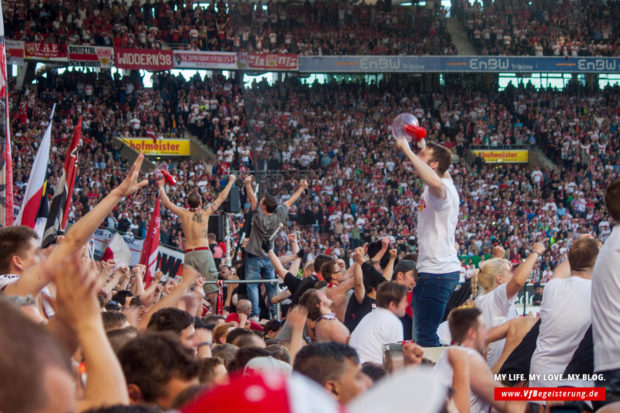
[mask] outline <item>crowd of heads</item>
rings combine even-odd
[[[461,195],[460,222],[456,236],[466,275],[471,276],[480,257],[489,256],[494,245],[504,245],[513,265],[525,258],[527,247],[540,238],[549,238],[552,244],[534,278],[544,281],[564,255],[574,234],[589,232],[605,239],[612,226],[599,200],[605,183],[615,176],[618,152],[618,117],[614,110],[617,90],[590,91],[576,85],[562,92],[510,86],[500,93],[487,93],[464,88],[401,97],[396,91],[417,89],[417,79],[401,76],[371,84],[352,82],[304,85],[292,78],[271,87],[263,82],[244,87],[235,80],[217,76],[189,80],[168,74],[154,76],[153,88],[144,88],[138,76],[117,77],[69,72],[59,75],[49,71],[13,99],[11,108],[16,160],[15,195],[20,203],[39,138],[48,121],[50,102],[57,102],[48,183],[48,198],[52,193],[65,155],[62,150],[71,138],[78,112],[83,116],[79,169],[91,168],[93,173],[78,175],[70,219],[78,219],[114,187],[127,167],[112,136],[146,136],[152,130],[158,138],[195,136],[215,152],[213,160],[176,162],[169,166],[179,184],[169,190],[170,199],[183,205],[198,196],[208,203],[226,183],[226,175],[232,171],[268,170],[260,180],[265,192],[282,195],[291,191],[299,174],[309,179],[308,195],[291,208],[290,223],[301,234],[300,241],[311,259],[324,252],[341,257],[364,243],[387,236],[402,254],[414,251],[416,236],[413,209],[420,189],[410,181],[408,167],[391,147],[387,120],[404,111],[412,111],[428,131],[429,140],[440,142],[452,150],[453,163],[449,168]],[[520,165],[487,165],[479,159],[466,163],[472,148],[526,147],[535,143],[558,167],[536,167],[532,170]],[[135,206],[152,206],[158,192],[150,188],[123,202],[102,225],[144,238],[151,210]],[[183,241],[179,219],[162,210],[162,243],[183,249]],[[286,235],[276,237],[276,252],[286,253]]]
[[[616,56],[618,51],[618,40],[615,31],[615,2],[601,1],[578,2],[560,1],[548,1],[530,2],[525,0],[511,1],[506,0],[496,1],[471,2],[466,0],[460,0],[453,4],[452,10],[463,23],[477,52],[484,55],[547,56]],[[571,9],[570,13],[563,12],[567,7]]]
[[[68,44],[79,44],[128,48],[181,49],[208,51],[318,55],[370,54],[447,55],[455,54],[456,50],[446,29],[445,10],[441,7],[405,7],[378,2],[374,5],[355,5],[342,1],[320,1],[297,4],[276,2],[256,3],[250,1],[212,2],[207,8],[195,2],[162,1],[130,2],[97,2],[85,1],[66,3],[61,2],[29,3],[10,1],[3,3],[7,37],[16,40],[57,44],[65,51]]]

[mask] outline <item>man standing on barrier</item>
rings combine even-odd
[[[307,180],[301,180],[299,189],[280,205],[271,194],[264,194],[259,204],[252,187],[252,176],[247,176],[245,180],[246,193],[253,212],[251,232],[246,250],[245,280],[271,279],[275,279],[274,270],[267,251],[273,248],[273,241],[282,223],[286,222],[289,208],[294,204],[308,186]],[[259,304],[259,285],[250,283],[247,287],[248,295],[252,304],[251,317],[258,318],[260,309]],[[265,285],[270,303],[275,293],[275,285],[270,283]],[[271,305],[270,310],[275,316],[275,306]]]
[[[168,197],[165,190],[165,180],[161,179],[157,181],[162,202],[170,211],[180,217],[185,239],[185,249],[184,264],[188,264],[194,267],[204,276],[206,280],[213,281],[217,280],[218,271],[212,253],[209,248],[208,231],[209,218],[227,198],[231,188],[236,179],[235,175],[230,175],[226,186],[220,193],[213,203],[208,204],[204,210],[201,196],[196,192],[190,192],[187,198],[188,209],[175,205]],[[214,284],[205,284],[204,289],[210,302],[216,302],[218,287]]]
[[[396,138],[396,145],[412,164],[416,174],[424,184],[423,194],[418,204],[417,223],[418,245],[419,250],[417,263],[418,281],[413,291],[412,302],[414,321],[414,338],[422,347],[435,347],[441,345],[436,331],[444,313],[449,298],[458,283],[460,270],[460,264],[455,247],[455,235],[459,209],[459,195],[448,171],[452,160],[452,155],[449,149],[444,146],[431,142],[416,154],[411,149],[405,138]]]

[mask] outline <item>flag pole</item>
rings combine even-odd
[[[0,113],[4,118],[4,124],[0,132],[1,136],[0,143],[1,152],[0,163],[0,226],[10,226],[14,224],[13,207],[14,203],[13,194],[13,181],[10,126],[8,90],[8,77],[6,53],[6,45],[4,33],[4,28],[2,12],[2,2],[0,1],[0,107],[4,103],[4,113]]]

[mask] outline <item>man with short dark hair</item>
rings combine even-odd
[[[41,261],[41,257],[40,248],[38,242],[38,236],[34,230],[26,226],[13,226],[0,228],[0,263],[0,293],[6,289],[7,295],[12,295],[11,290],[23,272],[37,264]],[[44,309],[44,313],[47,317],[51,317],[54,313],[53,309],[48,305],[47,301],[38,299],[40,308]],[[45,296],[50,296],[46,286],[43,290]]]
[[[249,175],[245,180],[246,193],[253,212],[252,224],[249,241],[246,247],[245,280],[275,279],[274,269],[267,251],[273,248],[273,238],[279,229],[281,224],[285,222],[288,216],[288,210],[302,194],[308,185],[307,180],[301,180],[299,189],[284,203],[278,204],[274,197],[268,194],[263,196],[259,204],[252,187],[252,179]],[[257,319],[260,313],[259,298],[259,284],[248,284],[247,289],[249,298],[252,304],[251,317]],[[275,284],[266,284],[269,304],[276,292]],[[271,316],[275,316],[275,305],[270,305]]]
[[[119,351],[118,356],[126,379],[129,396],[132,404],[156,404],[163,409],[168,409],[177,395],[186,388],[199,383],[198,378],[199,366],[191,351],[181,344],[176,337],[169,333],[159,333],[141,336],[129,342]]]
[[[607,402],[620,401],[620,272],[618,268],[620,261],[620,178],[616,178],[606,189],[604,197],[605,206],[615,225],[600,251],[593,269],[592,284],[592,316],[594,355],[594,371],[603,375],[603,380],[595,382],[597,386],[605,387],[607,394]]]
[[[293,370],[300,373],[313,380],[325,388],[340,404],[344,405],[367,390],[371,385],[371,381],[362,371],[356,350],[348,345],[334,342],[326,342],[322,343],[313,343],[302,348],[297,354],[294,361]]]
[[[417,283],[418,275],[415,262],[407,259],[401,259],[396,265],[393,270],[392,280],[397,283],[405,286],[408,290],[408,302],[411,303],[407,307],[405,315],[399,318],[403,326],[404,340],[409,340],[413,339],[413,333],[412,329],[413,325],[413,310],[411,305],[413,290]]]
[[[403,341],[403,328],[399,318],[404,316],[408,305],[406,287],[394,282],[384,282],[377,288],[376,301],[376,308],[362,319],[352,334],[349,343],[353,347],[358,351],[362,363],[369,362],[383,364],[383,345]]]
[[[194,317],[185,311],[176,308],[168,307],[157,311],[152,315],[147,326],[147,330],[153,332],[171,332],[176,334],[183,345],[189,349],[196,350],[197,344],[194,339],[195,332],[194,323]]]
[[[235,175],[230,175],[227,184],[214,201],[203,209],[202,198],[197,192],[191,192],[188,196],[187,201],[189,209],[177,206],[170,200],[166,193],[164,179],[157,180],[159,192],[163,205],[180,218],[185,238],[185,247],[184,263],[193,266],[204,276],[206,280],[213,281],[217,280],[218,271],[214,259],[213,254],[209,247],[208,232],[209,218],[227,198],[230,191],[236,179]],[[217,288],[216,284],[205,284],[204,289],[211,301],[215,303]]]
[[[418,279],[418,288],[413,290],[412,303],[414,324],[413,333],[417,342],[423,347],[435,347],[440,345],[437,329],[442,318],[449,298],[458,283],[461,266],[455,246],[455,236],[459,207],[459,195],[448,172],[452,157],[449,149],[441,145],[431,142],[417,154],[412,151],[405,137],[396,139],[396,145],[413,165],[415,172],[424,184],[424,190],[418,206],[417,223],[418,245],[419,250],[417,263]]]
[[[445,350],[440,357],[434,368],[434,372],[441,382],[448,388],[452,388],[455,392],[455,399],[457,394],[464,390],[465,395],[469,394],[469,412],[482,412],[489,411],[489,405],[500,411],[523,411],[523,402],[517,402],[495,401],[494,387],[501,387],[501,384],[495,382],[491,371],[482,355],[485,349],[486,327],[480,310],[475,308],[458,308],[450,312],[448,319],[448,323],[453,341],[455,345]],[[457,378],[464,377],[467,388],[463,389]],[[521,410],[512,410],[516,407],[521,407]]]

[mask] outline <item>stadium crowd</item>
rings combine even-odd
[[[617,2],[604,0],[582,2],[560,1],[544,1],[532,2],[525,0],[505,0],[489,2],[478,2],[472,3],[467,0],[453,2],[452,12],[460,18],[472,41],[477,52],[484,55],[545,56],[618,56],[618,40],[615,28],[617,23]],[[569,7],[571,13],[563,13]]]
[[[263,5],[247,1],[226,3],[220,0],[205,7],[195,2],[163,1],[130,2],[99,2],[85,1],[65,3],[61,2],[26,3],[19,1],[7,1],[3,3],[7,39],[60,44],[61,48],[69,44],[83,44],[129,48],[174,49],[239,52],[290,53],[309,55],[376,54],[441,55],[457,54],[446,28],[445,12],[439,5],[435,8],[388,6],[379,1],[375,6],[349,4],[345,2],[319,1],[300,4],[269,2]]]
[[[82,113],[84,137],[79,168],[94,166],[93,174],[79,174],[70,219],[78,219],[111,190],[127,167],[108,137],[113,136],[136,136],[179,137],[194,133],[214,150],[216,158],[207,162],[184,161],[169,166],[181,184],[171,190],[170,197],[179,203],[196,187],[209,200],[225,185],[225,176],[232,171],[266,170],[265,190],[286,194],[294,188],[294,180],[300,173],[310,181],[309,196],[290,209],[291,221],[302,233],[303,246],[313,257],[325,251],[344,258],[350,249],[387,235],[403,254],[414,250],[416,235],[413,210],[420,187],[410,182],[398,154],[392,152],[387,121],[401,111],[412,111],[421,119],[431,138],[452,148],[455,162],[451,171],[461,195],[460,224],[456,236],[469,276],[480,257],[489,256],[494,245],[505,245],[514,264],[525,258],[528,245],[540,238],[549,238],[552,244],[533,280],[547,280],[551,271],[564,256],[574,234],[589,232],[605,239],[612,227],[601,206],[592,200],[599,199],[605,183],[617,175],[618,132],[612,106],[616,91],[609,90],[577,99],[574,92],[550,92],[508,88],[502,93],[488,95],[467,90],[445,94],[438,92],[397,99],[396,90],[414,87],[405,77],[374,85],[351,83],[305,86],[291,79],[276,87],[261,83],[247,89],[222,76],[186,82],[181,76],[162,75],[154,78],[153,89],[144,89],[139,78],[112,79],[108,76],[67,72],[59,77],[50,72],[12,102],[16,163],[15,193],[20,203],[38,140],[47,123],[49,103],[57,103],[48,189],[54,186],[64,158],[62,149],[71,137],[77,113]],[[503,148],[507,145],[525,145],[538,143],[566,172],[538,169],[531,171],[520,165],[491,166],[475,160],[469,165],[464,161],[471,147]],[[122,229],[144,238],[150,211],[136,209],[136,205],[152,205],[157,194],[154,189],[143,190],[137,199],[121,204],[104,225],[114,229],[123,220]],[[183,249],[181,222],[164,210],[161,235],[163,243]],[[278,252],[286,239],[275,243]],[[596,109],[586,112],[585,105]]]

